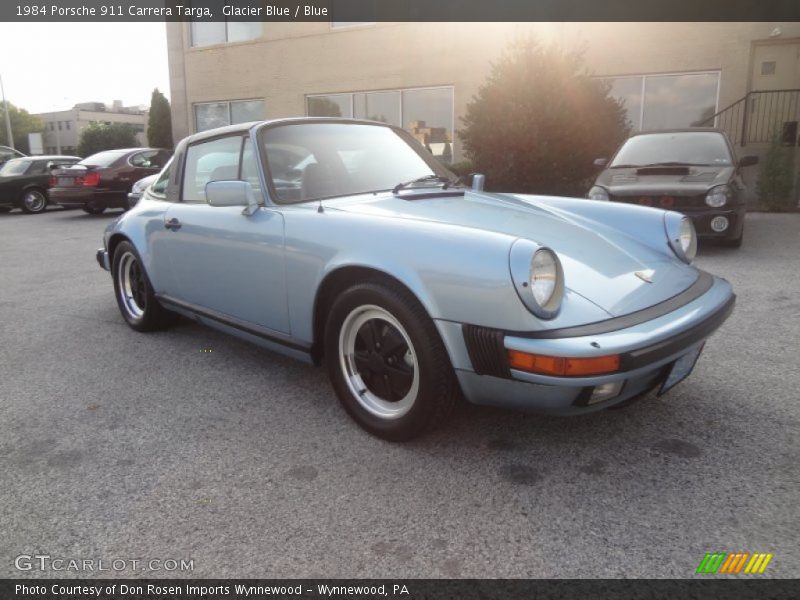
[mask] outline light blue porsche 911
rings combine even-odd
[[[690,374],[706,340],[732,312],[735,297],[729,283],[691,266],[697,242],[691,222],[680,214],[641,206],[482,191],[482,176],[474,176],[471,188],[465,187],[405,130],[379,123],[336,119],[286,119],[232,126],[196,134],[180,142],[172,161],[135,207],[108,226],[97,262],[111,273],[120,313],[133,329],[147,331],[168,326],[180,314],[268,348],[316,364],[325,363],[337,395],[348,413],[365,429],[386,439],[405,440],[443,422],[460,395],[474,402],[566,415],[583,413],[629,402],[656,389],[662,394]]]

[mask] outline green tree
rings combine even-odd
[[[139,145],[136,139],[136,131],[132,124],[124,123],[115,123],[95,122],[88,125],[81,133],[78,145],[77,151],[80,156],[87,157],[100,151],[122,148],[135,147]]]
[[[781,133],[776,133],[761,165],[757,186],[760,208],[767,211],[778,212],[791,211],[795,209],[794,203],[791,197],[794,181],[794,146],[783,146]]]
[[[489,76],[468,105],[459,136],[476,170],[486,175],[487,189],[560,195],[582,195],[596,172],[593,160],[610,154],[630,134],[624,105],[609,95],[609,85],[591,77],[584,67],[581,50],[568,52],[554,45],[543,46],[530,36],[513,44],[491,68]]]
[[[28,141],[28,134],[43,132],[44,128],[44,124],[40,118],[29,113],[27,110],[19,108],[9,102],[8,109],[14,143],[15,148],[26,154],[30,153],[30,149]],[[5,123],[5,113],[3,104],[0,100],[0,145],[9,146]]]
[[[148,142],[151,147],[172,149],[174,144],[172,134],[171,111],[169,101],[156,87],[152,92],[147,131]]]

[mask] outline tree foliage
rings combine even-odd
[[[795,204],[791,197],[794,183],[794,154],[795,150],[793,146],[783,146],[781,135],[776,133],[761,165],[757,187],[760,207],[765,210],[776,212],[791,211],[795,209]]]
[[[29,154],[30,150],[28,139],[28,134],[43,132],[44,128],[44,124],[40,118],[30,114],[27,110],[19,108],[9,102],[8,109],[14,143],[14,147],[24,153]],[[7,135],[5,119],[5,113],[2,101],[0,101],[0,145],[10,146]]]
[[[111,123],[95,122],[88,125],[81,133],[77,149],[79,155],[85,157],[106,150],[134,147],[139,145],[136,139],[136,132],[134,126],[128,123]]]
[[[609,156],[628,135],[629,126],[623,104],[609,95],[608,85],[591,77],[583,66],[582,52],[567,52],[554,45],[544,46],[530,36],[513,44],[498,62],[492,64],[489,76],[468,105],[459,136],[476,170],[486,175],[487,189],[559,195],[584,195],[590,177],[596,175],[593,159]]]
[[[165,96],[156,87],[152,92],[147,131],[148,142],[151,147],[172,149],[174,144],[172,134],[171,110],[169,102]]]

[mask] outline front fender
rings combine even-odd
[[[320,212],[300,208],[285,210],[287,289],[292,335],[299,340],[313,342],[314,302],[325,277],[344,267],[361,267],[383,272],[398,280],[413,292],[432,318],[513,330],[534,330],[588,322],[609,317],[608,313],[576,294],[567,293],[558,317],[549,321],[538,320],[522,303],[514,287],[509,270],[509,253],[515,238],[505,234],[441,223],[360,215],[331,209]]]

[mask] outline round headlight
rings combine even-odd
[[[608,201],[609,197],[608,192],[603,188],[599,186],[593,186],[589,191],[587,195],[588,198],[594,200]]]
[[[690,218],[684,217],[681,221],[679,233],[679,241],[681,249],[684,255],[689,262],[695,258],[697,249],[697,238],[695,229]]]
[[[556,260],[555,256],[552,251],[545,249],[540,249],[534,255],[531,263],[530,280],[531,290],[535,300],[539,306],[546,307],[553,297],[556,287],[558,272]]]
[[[713,188],[708,192],[705,198],[705,202],[708,206],[716,208],[724,206],[728,201],[730,194],[730,188],[726,185],[721,185]]]
[[[563,268],[557,254],[549,248],[540,246],[531,240],[517,239],[512,246],[509,256],[509,266],[515,289],[520,299],[533,314],[542,319],[551,319],[557,316],[561,306],[565,288]]]

